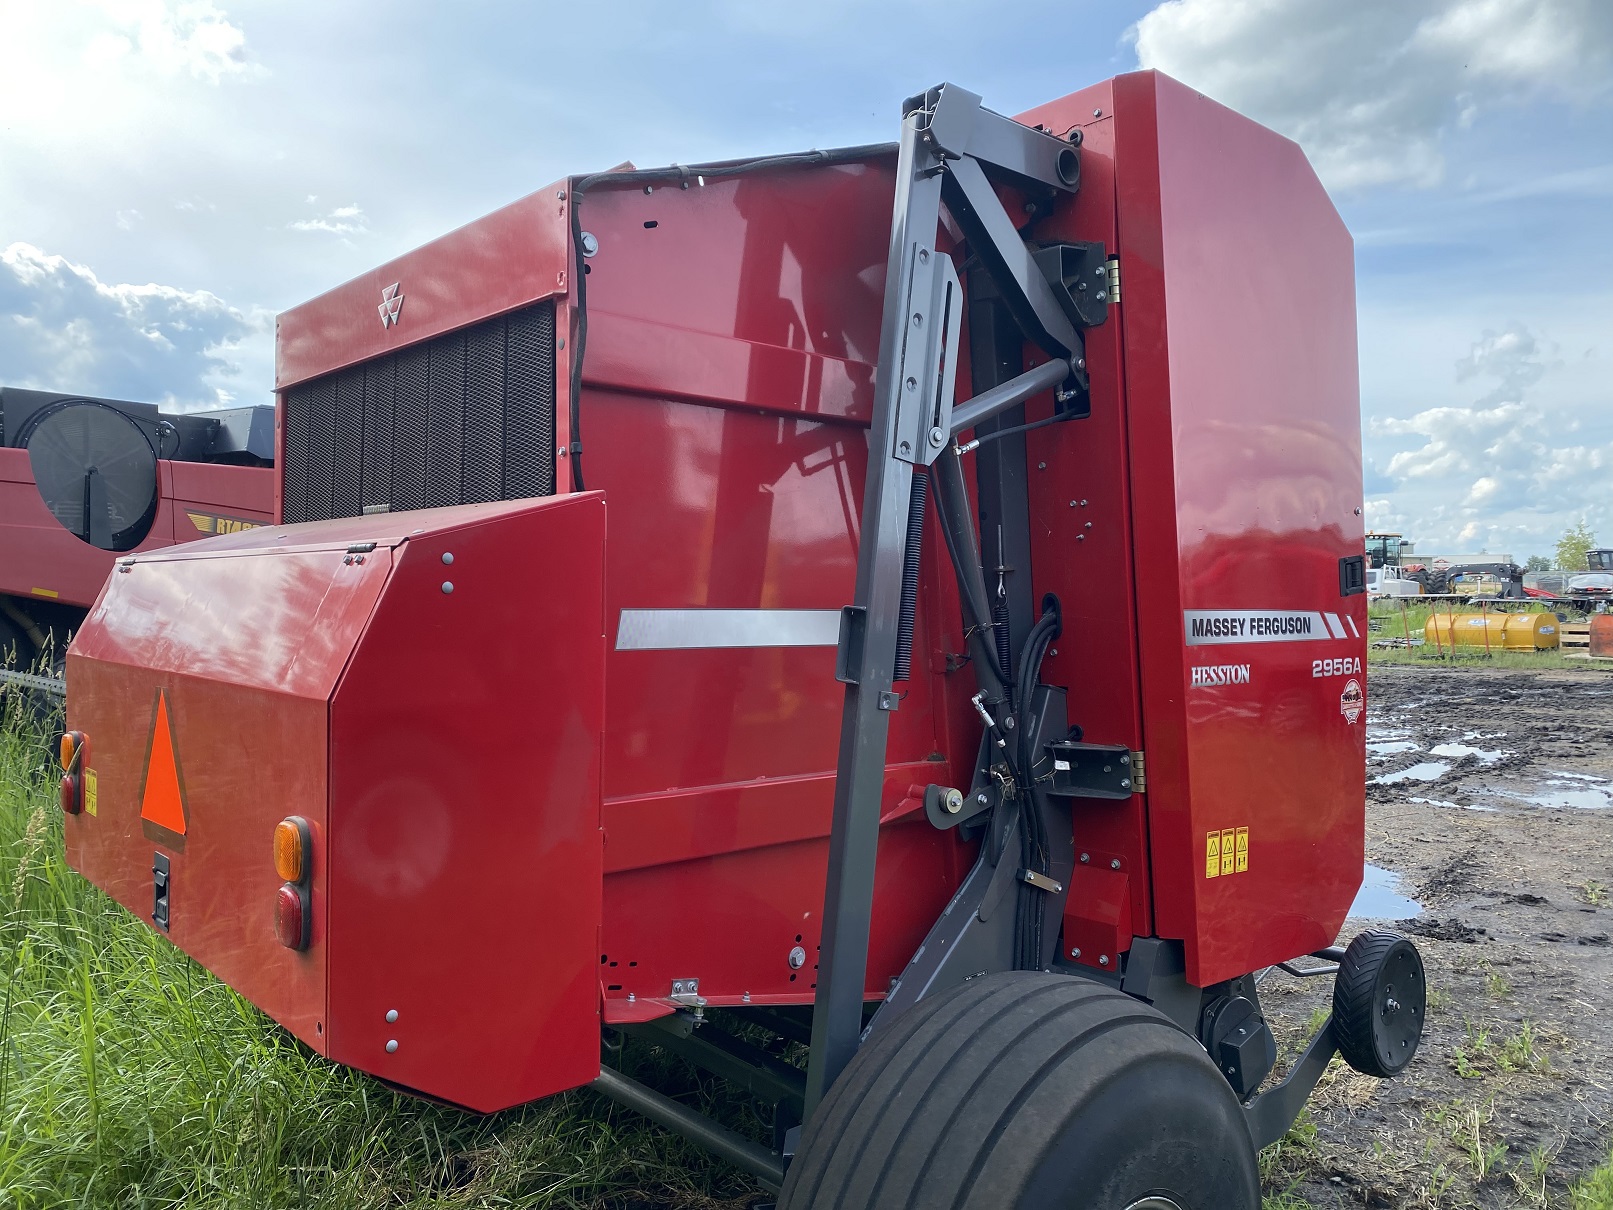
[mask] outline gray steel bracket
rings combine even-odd
[[[854,598],[844,617],[835,674],[845,687],[827,865],[822,940],[806,1100],[808,1115],[854,1054],[862,1033],[863,1002],[888,731],[911,484],[914,468],[931,464],[959,429],[952,391],[964,297],[950,259],[935,249],[943,194],[1010,313],[1054,359],[999,387],[994,399],[972,399],[968,422],[977,423],[1077,374],[1081,339],[981,169],[987,162],[1022,186],[1071,193],[1079,182],[1079,157],[1073,145],[983,109],[978,95],[944,84],[905,106],[898,160]]]
[[[1245,1104],[1245,1117],[1257,1151],[1281,1139],[1295,1121],[1338,1048],[1331,1014],[1304,1053],[1281,1083],[1257,1095]]]

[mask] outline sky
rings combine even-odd
[[[631,160],[641,166],[894,139],[902,97],[950,79],[1009,114],[1138,66],[1159,69],[1300,142],[1356,240],[1367,524],[1406,533],[1425,551],[1542,554],[1580,518],[1613,545],[1613,4],[1606,0],[1171,0],[1164,3],[850,0],[599,0],[584,6],[524,0],[321,0],[0,0],[0,382],[200,407],[271,400],[274,314],[557,178]]]

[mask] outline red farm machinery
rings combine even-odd
[[[60,678],[69,639],[100,592],[120,553],[146,551],[269,523],[273,518],[274,409],[265,405],[189,413],[166,413],[153,404],[0,386],[0,689],[10,686],[47,701],[60,695]]]
[[[1363,872],[1365,599],[1352,241],[1298,147],[1165,77],[1122,75],[1009,120],[949,83],[904,103],[900,143],[567,178],[284,314],[278,328],[277,526],[122,558],[67,658],[66,847],[72,864],[322,1055],[423,1095],[486,1112],[588,1085],[705,1144],[779,1191],[781,1207],[1257,1207],[1256,1150],[1284,1134],[1334,1053],[1376,1077],[1400,1072],[1420,1038],[1426,989],[1416,948],[1391,932],[1335,944]],[[644,1038],[736,1083],[773,1109],[771,1146],[739,1135],[604,1064],[623,1034]],[[1256,981],[1274,968],[1334,978],[1333,1014],[1280,1079]]]

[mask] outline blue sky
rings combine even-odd
[[[1299,140],[1356,236],[1368,521],[1419,538],[1423,548],[1538,554],[1580,516],[1613,543],[1613,4],[1603,0],[1179,0],[1155,4],[921,2],[776,4],[761,0],[606,0],[591,5],[266,0],[0,0],[0,43],[10,50],[0,81],[0,382],[199,404],[268,399],[275,312],[560,176],[632,160],[641,165],[891,139],[901,98],[941,79],[955,80],[1011,113],[1137,65],[1157,67]]]

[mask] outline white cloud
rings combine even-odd
[[[210,292],[157,284],[103,283],[90,268],[19,242],[0,251],[0,360],[7,385],[124,396],[185,407],[222,405],[231,401],[239,367],[235,359],[242,345],[264,327],[265,317],[245,315]]]
[[[1443,180],[1446,166],[1442,144],[1450,130],[1470,125],[1483,109],[1542,97],[1584,103],[1608,95],[1613,58],[1613,5],[1604,0],[1446,0],[1435,6],[1393,0],[1168,0],[1144,16],[1130,31],[1141,67],[1157,68],[1298,140],[1327,185],[1350,190],[1393,183],[1429,187]]]
[[[288,224],[290,230],[305,232],[323,232],[344,236],[369,234],[366,217],[357,203],[334,208],[328,214],[294,221]],[[310,196],[310,203],[317,200]]]
[[[1432,406],[1405,417],[1379,417],[1368,420],[1367,438],[1381,449],[1397,447],[1384,468],[1396,489],[1366,507],[1369,524],[1393,527],[1418,540],[1421,549],[1455,546],[1509,553],[1520,559],[1546,550],[1572,517],[1584,512],[1603,531],[1613,525],[1613,495],[1606,486],[1613,469],[1613,440],[1608,439],[1606,406],[1599,393],[1585,393],[1548,407],[1536,394],[1565,365],[1554,347],[1516,322],[1502,329],[1486,331],[1454,365],[1457,384],[1488,379],[1494,387],[1470,403]]]

